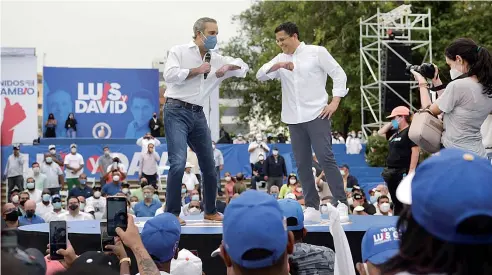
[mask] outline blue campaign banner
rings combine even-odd
[[[248,144],[241,145],[217,144],[217,148],[223,153],[224,159],[224,168],[221,172],[222,179],[225,172],[229,172],[234,175],[239,172],[244,173],[246,177],[251,177],[251,167],[249,161]],[[140,166],[140,161],[141,147],[136,145],[128,144],[115,144],[109,146],[113,156],[118,156],[128,171],[128,179],[137,179]],[[103,153],[103,145],[78,145],[78,151],[84,158],[85,165],[84,172],[90,177],[100,178],[97,169],[97,163],[98,159]],[[40,145],[34,146],[21,146],[21,153],[26,160],[24,170],[27,172],[32,163],[36,161],[41,163],[43,159],[43,155],[48,152],[48,146]],[[359,167],[368,167],[364,159],[364,155],[349,155],[345,154],[345,145],[333,145],[333,150],[338,163],[346,163]],[[281,154],[285,159],[288,173],[297,173],[296,164],[290,144],[275,144]],[[160,167],[168,166],[167,144],[163,143],[155,149],[160,155],[161,159],[159,163]],[[12,153],[12,146],[2,146],[1,151],[1,172],[3,176],[7,159]],[[57,153],[63,157],[70,152],[69,145],[57,145]],[[378,170],[377,173],[379,175],[381,171],[376,168],[370,168]],[[167,175],[167,170],[162,174]]]
[[[227,171],[233,174],[240,172],[244,173],[247,177],[251,176],[251,168],[249,162],[248,145],[232,145],[218,144],[217,147],[223,153],[225,166],[221,176]],[[109,145],[113,156],[118,156],[125,166],[128,172],[128,179],[137,179],[140,165],[140,161],[141,147],[136,145]],[[103,146],[91,145],[78,145],[78,151],[84,158],[85,165],[84,172],[90,177],[95,177],[99,179],[97,163],[98,159],[103,153]],[[48,152],[47,146],[22,146],[21,153],[26,160],[24,170],[26,172],[34,161],[41,163],[43,159],[43,155]],[[288,172],[295,172],[295,163],[293,160],[291,146],[287,144],[282,144],[277,146],[282,155],[285,159]],[[168,166],[167,144],[165,143],[155,148],[160,155],[161,159],[158,165],[163,167]],[[1,170],[3,175],[7,159],[12,153],[12,146],[3,146],[1,150],[2,156]],[[57,153],[63,157],[70,152],[69,145],[57,145]],[[167,175],[168,169],[162,174]]]
[[[46,122],[49,114],[53,114],[57,121],[56,132],[56,137],[67,137],[65,123],[70,113],[74,113],[77,124],[76,137],[97,138],[139,138],[149,131],[149,122],[154,112],[159,114],[159,73],[157,69],[116,69],[44,67],[43,72],[44,83],[43,88],[43,126]],[[42,129],[44,134],[46,129]]]

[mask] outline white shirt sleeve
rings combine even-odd
[[[280,69],[276,71],[268,73],[268,72],[273,66],[274,65],[279,62],[279,55],[277,55],[277,56],[267,63],[262,66],[258,71],[256,75],[257,79],[260,81],[265,81],[275,79],[279,79],[280,77],[279,71]]]
[[[220,67],[216,69],[220,69],[221,66],[227,65],[232,65],[240,67],[240,69],[227,71],[225,75],[222,78],[222,80],[225,79],[232,77],[239,77],[244,78],[249,70],[249,66],[241,59],[239,58],[235,58],[228,56],[222,56],[218,54],[214,54],[213,58],[217,58],[219,61],[219,65]]]
[[[136,143],[138,146],[142,146],[142,143],[143,137],[139,137],[141,138],[137,139]]]
[[[156,140],[155,138],[154,143],[155,141],[154,146],[160,146],[161,144],[161,142],[157,139]]]
[[[346,88],[347,76],[342,68],[327,50],[326,48],[322,47],[318,47],[318,57],[321,68],[332,78],[333,82],[333,91],[332,89],[333,96],[342,97],[346,96],[349,90]]]
[[[190,69],[182,69],[181,66],[178,52],[180,48],[174,47],[169,51],[165,66],[163,75],[165,82],[169,83],[178,84],[182,84],[186,79],[190,73]]]

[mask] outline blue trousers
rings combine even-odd
[[[187,145],[196,153],[201,171],[203,176],[202,181],[203,190],[202,199],[204,206],[205,214],[213,214],[217,212],[216,206],[217,186],[217,178],[213,153],[211,136],[205,116],[202,109],[188,109],[178,104],[167,102],[164,107],[164,124],[168,150],[168,159],[170,166],[167,182],[166,207],[165,211],[177,215],[181,213],[181,186],[186,162],[187,152]]]

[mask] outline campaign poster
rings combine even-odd
[[[2,146],[14,144],[32,144],[34,140],[38,138],[38,117],[37,112],[38,108],[37,69],[37,59],[34,48],[2,48],[1,63],[1,96],[0,100],[1,142]]]
[[[45,122],[51,113],[57,121],[56,137],[67,138],[66,122],[70,114],[73,114],[77,122],[76,127],[76,137],[101,139],[116,138],[138,138],[150,131],[149,122],[155,112],[159,115],[159,73],[157,69],[124,69],[44,67],[43,74],[44,79],[43,86],[43,118]]]

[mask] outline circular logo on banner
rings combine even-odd
[[[98,122],[100,123],[95,124],[92,130],[93,137],[97,139],[107,139],[111,137],[112,132],[111,128],[107,123],[103,122]]]

